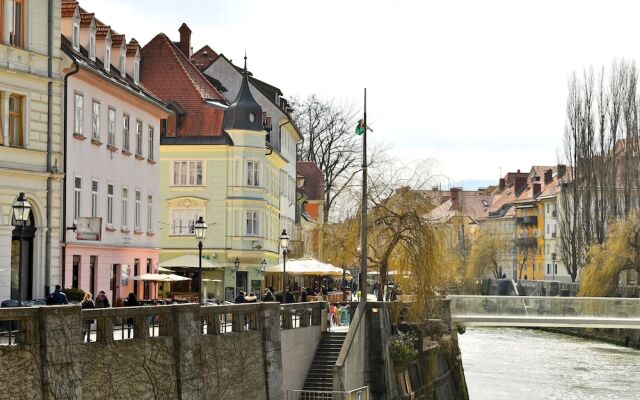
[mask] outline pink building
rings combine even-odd
[[[127,43],[124,35],[119,34],[84,10],[74,1],[62,0],[62,40],[64,79],[65,172],[63,214],[62,285],[96,293],[103,289],[112,303],[117,304],[132,291],[140,298],[155,297],[152,286],[133,280],[134,276],[157,271],[159,248],[156,234],[158,229],[159,141],[161,127],[170,113],[161,102],[140,85],[140,48],[134,38]]]

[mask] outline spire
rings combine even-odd
[[[238,129],[256,131],[264,131],[262,120],[262,110],[260,106],[255,100],[251,93],[248,80],[247,61],[246,50],[245,50],[243,75],[241,84],[236,98],[225,112],[223,127],[225,130]]]

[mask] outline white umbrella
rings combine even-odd
[[[159,266],[163,268],[173,268],[177,267],[188,268],[199,268],[199,257],[191,254],[181,256],[168,260],[159,263]],[[202,268],[222,268],[222,265],[212,262],[202,257]]]
[[[133,277],[132,279],[138,281],[162,281],[165,276],[164,274],[147,273],[142,275]]]
[[[343,273],[350,275],[349,271],[346,271],[342,268],[336,267],[330,264],[321,262],[315,259],[310,258],[306,259],[298,259],[287,261],[286,266],[286,272],[292,274],[315,275],[319,275],[342,276]],[[276,273],[283,272],[283,264],[268,266],[266,272]]]

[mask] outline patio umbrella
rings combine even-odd
[[[162,274],[147,273],[139,276],[135,276],[131,279],[138,281],[154,281],[158,282],[159,281],[163,281],[165,275],[163,274]]]
[[[315,259],[310,258],[306,259],[298,259],[287,261],[286,270],[288,274],[315,275],[341,277],[343,274],[350,275],[350,271],[344,271],[343,268],[337,267],[330,264],[321,262]],[[277,273],[283,271],[283,264],[280,264],[271,266],[266,269],[266,272]]]

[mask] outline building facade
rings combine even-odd
[[[0,106],[0,299],[28,299],[43,298],[60,279],[60,232],[62,165],[61,79],[60,68],[60,2],[51,0],[2,0],[0,4]],[[22,191],[33,208],[25,227],[16,227],[12,214],[12,204]]]
[[[158,239],[159,153],[160,121],[166,119],[170,112],[161,102],[140,86],[140,48],[134,38],[127,43],[124,35],[116,32],[84,10],[74,1],[64,1],[62,13],[62,45],[65,77],[64,98],[65,105],[66,169],[64,220],[63,285],[95,293],[104,289],[113,304],[118,304],[132,291],[139,298],[154,297],[151,286],[133,278],[142,274],[156,272],[160,252]]]

